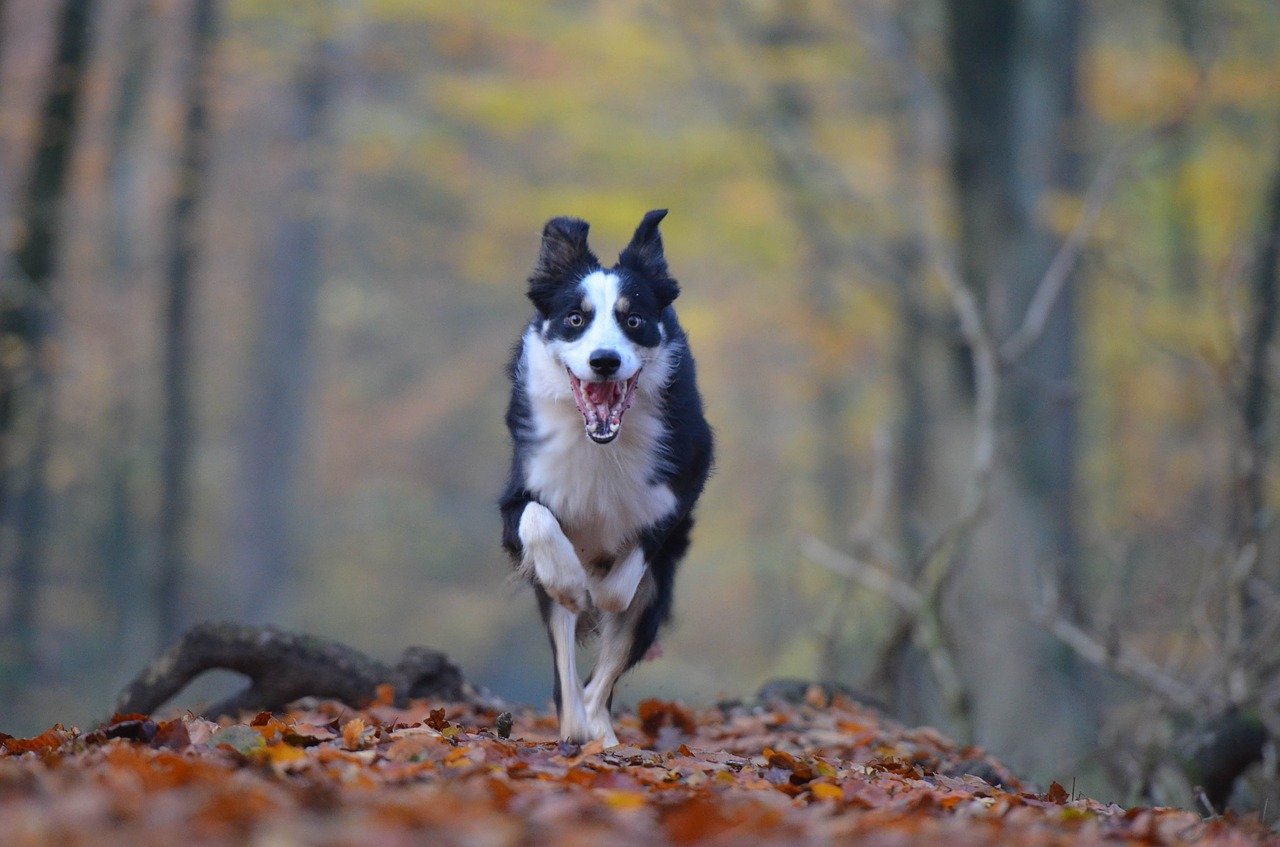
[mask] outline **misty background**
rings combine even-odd
[[[1280,7],[1267,1],[775,0],[501,2],[198,0],[1,0],[0,38],[0,730],[16,734],[106,718],[115,692],[189,625],[208,618],[279,624],[338,639],[386,660],[418,642],[448,652],[472,681],[516,702],[548,703],[551,659],[530,592],[511,583],[495,503],[508,465],[505,362],[530,309],[523,292],[544,220],[563,213],[588,219],[601,258],[616,255],[646,209],[670,208],[663,233],[718,449],[660,659],[638,667],[618,689],[621,703],[657,695],[706,706],[780,677],[841,682],[893,715],[980,744],[1032,779],[1080,780],[1113,797],[1155,795],[1187,739],[1241,713],[1268,739],[1280,728],[1280,567],[1275,540],[1276,253],[1280,228]]]

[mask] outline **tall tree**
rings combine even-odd
[[[1018,327],[1061,242],[1048,221],[1049,204],[1058,196],[1078,192],[1078,57],[1080,49],[1081,7],[1071,0],[988,0],[948,4],[948,50],[954,78],[950,91],[953,140],[952,170],[955,184],[961,271],[968,285],[982,298],[988,321],[999,339]],[[1004,525],[1017,527],[1003,539],[1000,554],[986,553],[982,569],[975,568],[975,602],[989,602],[992,590],[1021,606],[1019,589],[1038,566],[1051,567],[1067,607],[1078,607],[1080,557],[1077,516],[1076,320],[1074,286],[1066,284],[1036,343],[1003,377],[1002,425],[1012,458],[1012,471],[996,508],[1009,510]],[[1000,638],[1012,637],[1035,647],[1024,651],[1021,671],[1009,666],[1007,685],[1020,686],[1015,677],[1050,674],[1065,693],[1073,689],[1064,678],[1075,672],[1069,660],[1035,635],[1028,622],[1008,619]],[[1062,726],[1069,735],[1087,732],[1087,708],[1068,710],[1076,726]]]
[[[101,561],[104,595],[110,598],[110,645],[123,656],[128,631],[150,626],[151,598],[132,589],[143,580],[139,571],[143,557],[138,554],[139,520],[134,482],[143,455],[137,440],[137,417],[136,367],[122,367],[111,397],[100,448],[105,488],[111,492],[102,510],[97,535],[97,551]],[[127,293],[140,275],[138,211],[141,163],[136,148],[155,56],[156,37],[151,0],[131,0],[119,20],[116,38],[122,55],[117,86],[117,98],[108,131],[106,158],[107,193],[110,211],[107,222],[107,259],[115,302],[127,303]]]
[[[250,372],[250,396],[242,432],[242,466],[231,563],[239,616],[252,621],[277,621],[287,610],[283,588],[297,561],[298,487],[305,435],[312,337],[317,295],[323,279],[321,242],[323,223],[319,200],[324,174],[323,147],[333,87],[333,58],[328,44],[321,44],[306,58],[295,76],[287,134],[290,168],[282,193],[283,203],[274,237],[272,257],[259,312],[261,319]]]
[[[62,235],[61,218],[79,121],[78,114],[88,60],[93,0],[64,0],[57,15],[55,50],[42,109],[31,175],[19,207],[16,242],[12,245],[13,267],[17,274],[0,303],[0,330],[8,343],[24,351],[31,368],[25,383],[11,363],[15,357],[7,354],[0,365],[0,513],[9,513],[16,422],[20,406],[30,411],[34,435],[27,462],[26,485],[16,509],[19,535],[13,571],[13,590],[7,630],[20,666],[28,669],[34,661],[41,560],[44,551],[47,498],[45,473],[50,447],[53,413],[51,356],[47,347],[53,319],[51,288]]]
[[[158,634],[163,644],[177,639],[186,621],[186,598],[184,594],[187,566],[186,538],[191,499],[192,418],[190,388],[192,333],[192,290],[197,244],[197,213],[204,194],[210,151],[208,109],[213,53],[218,24],[216,0],[193,0],[191,7],[190,40],[183,91],[186,106],[178,174],[167,239],[168,267],[167,297],[163,318],[164,333],[163,370],[164,426],[161,460],[162,489],[159,528],[159,554],[156,594]]]

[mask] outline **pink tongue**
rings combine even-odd
[[[602,430],[606,430],[611,419],[612,405],[617,393],[615,382],[601,382],[599,383],[587,383],[583,385],[585,397],[593,406]]]
[[[599,383],[585,383],[583,387],[586,397],[594,404],[607,403],[612,399],[614,392],[614,387],[612,382],[601,382]]]

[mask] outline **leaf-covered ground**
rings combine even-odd
[[[1127,809],[1075,797],[1055,783],[1047,793],[1034,793],[977,750],[958,749],[931,729],[904,730],[849,702],[819,703],[816,693],[809,704],[763,708],[745,706],[692,712],[676,704],[648,701],[618,721],[622,746],[608,750],[556,743],[554,717],[534,712],[517,713],[508,739],[498,712],[474,705],[418,703],[400,710],[384,702],[359,711],[329,701],[277,716],[264,713],[245,723],[215,723],[193,715],[156,723],[140,716],[121,716],[89,733],[57,726],[30,740],[0,736],[0,843],[7,845],[274,845],[777,844],[1020,844],[1280,844],[1280,840],[1249,820],[1211,819],[1175,809]]]

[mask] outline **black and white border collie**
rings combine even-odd
[[[675,569],[689,546],[693,510],[712,464],[712,438],[696,385],[694,361],[672,305],[680,289],[668,271],[658,227],[667,210],[648,212],[613,268],[603,268],[587,245],[588,222],[562,216],[547,222],[527,293],[536,310],[515,349],[509,372],[513,386],[507,418],[514,449],[509,480],[500,502],[504,544],[521,574],[532,582],[554,654],[555,696],[563,740],[617,742],[609,714],[616,680],[646,654],[671,611]],[[584,688],[578,675],[575,648],[579,633],[599,632],[599,658]]]

